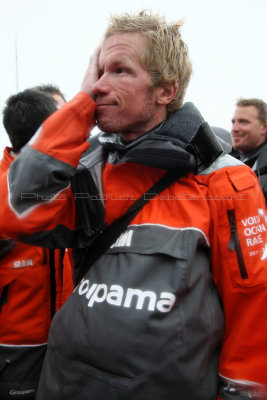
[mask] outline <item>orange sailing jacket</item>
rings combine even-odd
[[[103,399],[109,390],[121,397],[124,392],[127,399],[197,399],[209,400],[215,398],[217,385],[216,366],[219,350],[218,371],[223,378],[267,386],[266,354],[267,248],[266,225],[267,214],[264,198],[256,177],[250,169],[230,156],[217,154],[206,166],[201,154],[201,140],[197,144],[198,132],[185,132],[197,161],[195,169],[148,203],[134,219],[124,234],[89,272],[54,319],[50,340],[50,345],[37,399],[59,399],[63,392],[65,399],[72,399],[80,394],[80,399]],[[180,137],[176,138],[167,121],[160,131],[147,134],[136,144],[127,148],[115,148],[102,136],[102,143],[91,151],[85,139],[92,124],[95,105],[85,93],[80,93],[76,98],[50,117],[32,143],[17,160],[8,176],[1,176],[3,213],[5,219],[0,226],[7,235],[20,237],[30,242],[53,247],[70,246],[83,247],[87,239],[103,227],[98,220],[102,214],[101,204],[105,205],[105,222],[110,223],[117,218],[168,169],[163,162],[166,139],[169,166],[183,159],[184,153],[179,150],[184,144]],[[158,165],[150,165],[139,157],[141,153],[147,155],[151,150]],[[18,178],[26,178],[32,169],[31,182],[20,186]],[[175,121],[178,127],[184,111],[179,109]],[[63,326],[69,334],[62,338],[60,332]],[[163,141],[155,150],[155,139]],[[200,130],[204,143],[208,136]],[[87,396],[81,395],[81,384]],[[79,375],[79,385],[74,382]],[[38,180],[34,172],[37,167]]]

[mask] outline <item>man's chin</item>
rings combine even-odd
[[[234,149],[239,150],[240,146],[242,149],[242,144],[240,140],[234,141],[233,139],[233,148],[236,148]]]
[[[97,118],[97,125],[99,129],[103,132],[108,133],[118,133],[121,131],[118,129],[118,125],[116,122],[112,121],[108,121],[100,119],[98,120]]]
[[[233,146],[232,146],[234,150],[238,151],[239,153],[243,153],[247,151],[243,148],[244,147],[237,144],[233,144]]]

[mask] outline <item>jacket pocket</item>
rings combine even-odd
[[[59,352],[49,349],[47,354],[38,389],[37,400],[57,400],[62,399],[67,400],[71,400],[75,399],[84,400],[92,399],[97,400],[106,400],[110,399],[123,400],[133,400],[141,387],[145,377],[144,375],[137,376],[131,379],[110,372],[103,369],[97,368],[83,362],[63,357]]]

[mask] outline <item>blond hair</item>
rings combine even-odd
[[[189,59],[187,47],[181,37],[180,29],[184,22],[167,23],[165,17],[157,14],[153,14],[152,11],[144,10],[135,15],[126,13],[119,15],[111,15],[109,25],[105,33],[104,39],[119,33],[141,33],[146,39],[146,47],[144,53],[140,55],[140,60],[143,66],[150,76],[155,87],[167,85],[173,81],[177,82],[179,90],[176,96],[167,106],[168,115],[171,115],[181,107],[192,72],[192,66]]]

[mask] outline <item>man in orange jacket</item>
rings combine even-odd
[[[1,241],[0,258],[0,394],[1,400],[12,399],[34,399],[41,368],[46,350],[46,346],[50,324],[55,313],[62,305],[73,290],[71,266],[64,249],[51,249],[38,247],[22,243],[3,237]],[[36,90],[26,90],[8,98],[4,113],[4,125],[9,136],[12,146],[5,149],[0,165],[0,174],[6,172],[21,150],[45,119],[57,110],[57,104],[50,95]]]
[[[9,234],[36,244],[73,247],[78,267],[91,265],[68,300],[55,316],[51,326],[47,352],[37,392],[37,400],[107,400],[215,400],[218,393],[224,400],[266,399],[267,375],[266,361],[267,273],[267,216],[264,197],[255,174],[241,162],[227,154],[193,103],[182,103],[192,70],[187,48],[181,37],[181,23],[168,23],[163,17],[147,12],[135,15],[124,14],[112,17],[100,48],[93,56],[79,94],[63,108],[47,119],[32,142],[11,166],[8,176],[0,177],[3,190],[0,194],[0,228]],[[92,264],[94,248],[106,227],[116,221],[165,174],[179,174],[179,178],[145,204],[119,237],[115,236],[112,245]],[[101,132],[87,141],[89,133],[96,120]]]

